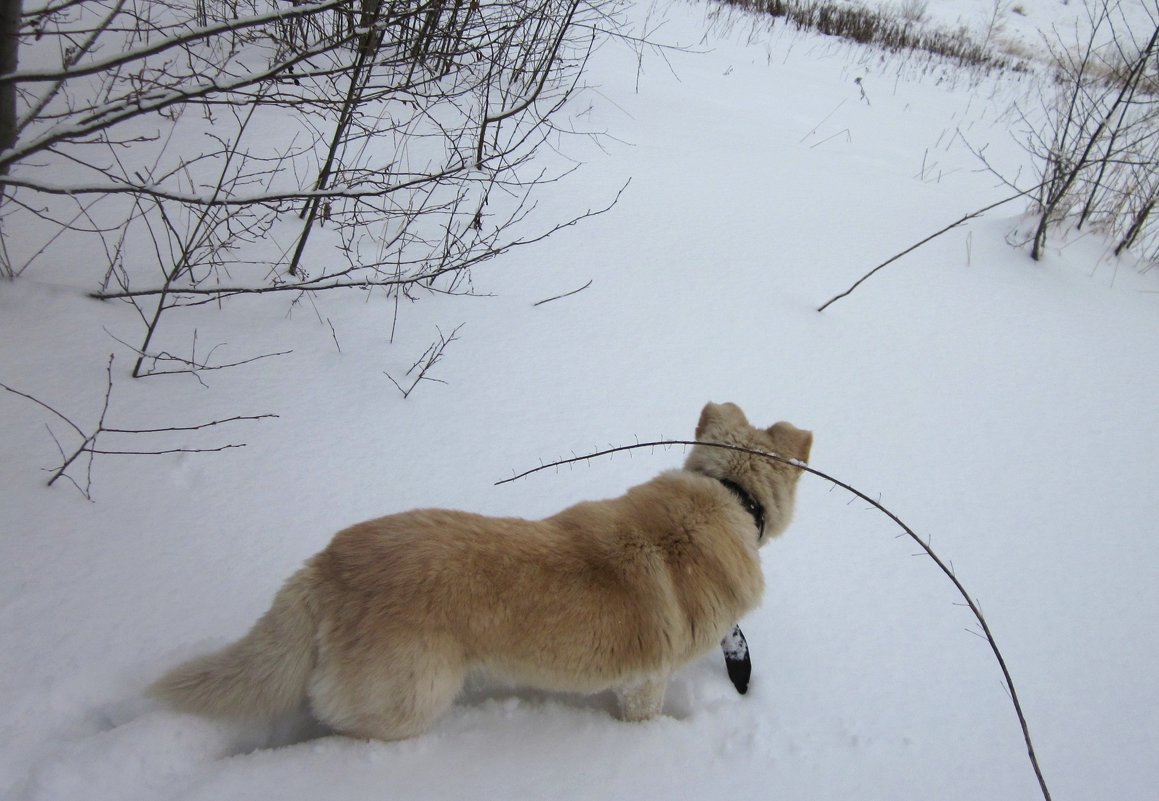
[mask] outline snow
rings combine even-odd
[[[537,518],[582,499],[610,496],[682,461],[680,448],[638,451],[493,485],[543,461],[636,441],[690,436],[704,401],[737,401],[757,424],[784,419],[816,432],[811,464],[880,500],[931,543],[980,602],[1016,682],[1054,798],[1148,798],[1159,781],[1157,587],[1159,496],[1157,273],[1110,255],[1097,236],[1055,237],[1040,264],[1014,243],[1025,204],[1008,204],[906,255],[820,315],[814,309],[886,258],[963,215],[1010,193],[980,167],[956,130],[1010,174],[1030,172],[1009,105],[1037,90],[1032,76],[979,76],[916,58],[895,58],[697,4],[664,1],[655,8],[659,39],[689,46],[643,59],[621,44],[596,52],[574,124],[609,133],[600,143],[568,138],[559,147],[584,167],[543,197],[539,213],[558,220],[604,204],[632,179],[614,210],[475,269],[476,297],[431,297],[401,308],[394,345],[388,343],[394,309],[353,293],[319,298],[342,351],[318,315],[273,297],[238,299],[190,324],[226,360],[293,348],[293,354],[215,373],[131,381],[123,339],[140,325],[121,306],[85,299],[97,270],[86,253],[0,286],[0,380],[48,402],[85,428],[100,414],[108,353],[117,352],[108,424],[132,429],[194,424],[226,416],[277,413],[274,419],[120,444],[148,448],[246,443],[223,453],[96,458],[91,503],[63,482],[46,489],[40,468],[58,463],[46,422],[67,445],[67,428],[21,397],[0,394],[0,796],[21,801],[262,798],[699,798],[1022,799],[1039,793],[997,665],[950,584],[885,517],[812,476],[803,477],[795,524],[762,552],[768,587],[763,607],[742,622],[754,665],[748,695],[733,690],[718,652],[675,675],[660,719],[640,725],[616,721],[611,696],[561,696],[477,682],[428,735],[393,744],[334,738],[307,721],[242,727],[172,714],[141,697],[141,689],[169,665],[241,635],[296,566],[350,522],[424,505]],[[465,324],[428,381],[404,401],[382,372],[404,372],[437,333]],[[1010,24],[1063,25],[1079,4],[1038,0]],[[931,18],[987,12],[988,2],[930,2]],[[587,290],[534,307],[591,279]]]

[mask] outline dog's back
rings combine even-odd
[[[758,603],[763,587],[755,539],[736,536],[748,519],[711,480],[674,470],[611,500],[581,503],[541,522],[438,510],[417,511],[370,521],[343,531],[312,563],[317,575],[317,599],[328,649],[361,660],[381,660],[403,642],[425,640],[453,643],[451,657],[547,689],[585,692],[606,689],[635,676],[669,670],[714,647],[734,622]]]
[[[255,716],[287,711],[308,697],[315,716],[344,734],[394,740],[420,733],[452,703],[469,671],[482,668],[545,689],[586,692],[617,688],[625,718],[645,719],[659,713],[668,674],[716,646],[737,620],[758,604],[763,588],[758,546],[788,524],[799,469],[787,463],[697,444],[682,470],[667,472],[615,499],[581,503],[539,522],[441,510],[420,510],[367,521],[343,531],[282,588],[269,612],[236,644],[171,671],[153,689],[176,708],[214,715]],[[807,460],[812,435],[781,422],[767,431],[750,427],[737,406],[708,404],[697,428],[698,438],[782,452],[787,458]],[[737,487],[752,503],[738,502]]]

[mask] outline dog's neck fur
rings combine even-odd
[[[752,516],[757,528],[757,541],[762,542],[764,534],[764,509],[746,490],[736,483],[726,478],[718,478],[717,480],[734,494],[744,509]]]

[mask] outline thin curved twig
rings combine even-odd
[[[955,221],[915,243],[879,264],[855,282],[846,290],[832,297],[818,308],[817,312],[822,312],[836,301],[849,295],[864,282],[885,267],[936,238],[993,209],[1034,192],[1044,185],[1040,183],[1036,186],[1023,190],[964,215]]]
[[[872,506],[899,526],[911,539],[915,541],[952,583],[977,621],[999,665],[1013,706],[1021,727],[1029,758],[1045,801],[1051,801],[1051,796],[1037,758],[1026,719],[1011,675],[1003,656],[979,606],[956,575],[954,570],[934,552],[928,542],[918,535],[894,513],[878,501],[851,485],[795,459],[786,458],[776,454],[729,444],[688,440],[664,439],[609,448],[596,452],[544,464],[494,483],[498,485],[509,483],[543,470],[589,460],[611,454],[643,448],[682,446],[702,446],[720,448],[755,455],[799,468],[849,492]]]

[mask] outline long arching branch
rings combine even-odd
[[[969,593],[952,568],[934,552],[928,541],[923,539],[899,517],[874,498],[843,481],[796,459],[785,458],[777,454],[728,444],[690,440],[663,439],[609,448],[588,454],[547,463],[497,482],[496,485],[506,484],[544,470],[622,452],[646,448],[681,446],[698,446],[718,448],[750,454],[793,466],[845,490],[874,507],[901,528],[907,536],[919,545],[954,586],[977,621],[997,661],[1021,728],[1028,755],[1045,801],[1051,801],[1051,796],[1037,758],[1026,719],[1011,675],[1003,655],[977,602]]]

